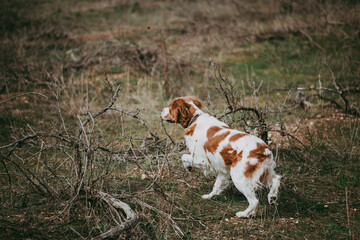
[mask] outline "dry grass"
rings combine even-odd
[[[0,64],[0,147],[38,132],[56,135],[58,140],[41,135],[0,150],[1,157],[0,238],[13,239],[63,238],[72,239],[96,237],[125,219],[124,212],[115,210],[97,196],[96,191],[105,191],[125,202],[140,216],[140,222],[120,234],[120,239],[239,239],[284,238],[296,239],[355,238],[360,234],[359,199],[360,168],[359,119],[354,113],[350,114],[341,95],[336,92],[333,79],[344,91],[352,109],[360,110],[358,77],[360,73],[359,4],[351,1],[247,1],[155,1],[143,2],[119,0],[99,1],[17,1],[0,2],[1,53]],[[181,155],[186,152],[181,128],[161,123],[159,113],[175,96],[195,95],[203,100],[209,113],[222,116],[229,111],[229,107],[209,62],[210,57],[218,63],[222,72],[233,86],[231,90],[237,98],[237,106],[258,109],[263,115],[273,150],[278,146],[277,170],[283,177],[278,206],[267,206],[264,192],[259,192],[261,204],[256,218],[243,220],[234,217],[234,213],[246,205],[245,199],[232,185],[221,195],[209,201],[202,200],[200,196],[211,189],[214,179],[196,171],[188,172],[182,168]],[[221,118],[233,127],[253,133],[257,123],[253,115],[240,111]],[[109,111],[90,121],[79,136],[79,118],[83,121],[109,104],[119,83],[122,88],[114,105],[120,111]],[[88,158],[89,162],[83,178],[79,177],[78,163]],[[76,160],[77,147],[71,143],[79,143],[81,161]],[[118,153],[114,154],[101,150],[99,146]],[[307,88],[299,98],[299,87]],[[58,138],[67,138],[71,144]],[[318,90],[323,87],[334,91]]]

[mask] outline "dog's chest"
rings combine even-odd
[[[203,147],[205,143],[206,139],[206,135],[204,134],[202,134],[201,129],[195,129],[194,133],[192,136],[186,135],[185,136],[186,145],[191,154],[194,155],[195,153],[202,154],[204,150]]]

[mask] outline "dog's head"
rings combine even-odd
[[[200,112],[203,106],[202,102],[196,98],[191,96],[186,96],[188,97],[180,97],[173,100],[170,104],[168,108],[164,108],[161,113],[161,115],[162,119],[168,122],[180,124],[182,127],[186,128],[189,124],[191,120],[194,116]]]

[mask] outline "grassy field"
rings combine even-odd
[[[0,2],[0,175],[0,239],[69,239],[94,238],[127,220],[125,211],[116,209],[98,194],[104,191],[127,204],[140,218],[114,238],[125,239],[357,239],[360,235],[360,134],[359,130],[360,84],[360,4],[356,1],[234,1],[181,1],[83,0],[79,1],[41,0],[17,0]],[[221,195],[205,201],[200,196],[211,191],[215,178],[196,170],[188,171],[182,167],[181,155],[186,153],[182,127],[161,122],[160,111],[175,97],[194,94],[205,103],[205,111],[220,118],[234,128],[251,133],[261,124],[250,112],[241,111],[224,116],[230,109],[225,96],[233,96],[232,106],[255,108],[261,113],[269,143],[277,157],[277,172],[283,176],[277,206],[268,206],[265,190],[258,191],[260,202],[257,217],[239,220],[234,214],[247,206],[246,198],[231,185]],[[217,64],[219,71],[210,64],[210,59]],[[228,90],[227,95],[221,90],[221,86]]]

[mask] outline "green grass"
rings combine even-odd
[[[314,46],[303,35],[297,35],[289,35],[281,40],[272,40],[240,46],[238,55],[229,57],[225,60],[223,68],[227,71],[229,70],[235,79],[251,81],[262,82],[266,85],[269,84],[274,88],[289,88],[317,86],[319,75],[323,82],[324,86],[328,87],[332,86],[332,82],[330,81],[331,75],[328,68],[328,64],[334,72],[344,72],[344,59],[350,58],[357,62],[360,60],[359,55],[360,50],[354,41],[350,43],[345,43],[335,36],[329,35],[320,35],[315,39],[326,49],[326,53]],[[347,76],[344,84],[354,84],[356,80],[359,68],[355,69],[355,65],[352,64],[345,67]],[[350,48],[346,45],[354,45]],[[338,77],[344,78],[342,75]]]

